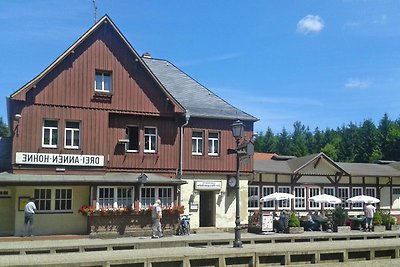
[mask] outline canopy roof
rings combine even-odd
[[[140,184],[138,177],[144,174],[140,173],[107,173],[103,175],[50,175],[16,174],[4,172],[0,174],[0,180],[2,184],[41,184],[45,183],[58,184],[85,184],[83,185],[95,184],[99,185],[104,184]],[[154,173],[145,173],[147,180],[143,185],[165,184],[176,185],[186,184],[186,181],[174,178],[167,177]]]

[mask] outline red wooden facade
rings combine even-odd
[[[64,154],[105,155],[105,168],[91,168],[90,171],[127,171],[160,172],[174,175],[178,171],[180,147],[180,126],[185,123],[184,110],[163,88],[151,72],[110,20],[107,18],[95,28],[91,29],[41,74],[10,97],[9,106],[9,114],[14,132],[13,147],[13,172],[28,173],[32,168],[15,164],[15,152],[48,153]],[[220,119],[208,119],[192,117],[184,129],[183,140],[183,172],[196,173],[220,173],[233,174],[235,170],[235,157],[227,155],[227,148],[234,148],[236,144],[231,132],[231,125],[234,120]],[[216,156],[201,155],[195,156],[191,154],[192,130],[214,130],[220,132],[220,154]],[[43,121],[47,119],[59,121],[58,137],[60,141],[56,148],[42,148]],[[80,149],[65,149],[62,143],[65,137],[64,125],[66,121],[80,121]],[[136,125],[140,130],[139,152],[125,152],[125,144],[120,144],[117,140],[125,138],[126,125]],[[95,75],[97,70],[112,72],[112,94],[96,93],[94,89]],[[143,131],[145,126],[157,127],[157,153],[143,153]],[[254,122],[245,122],[247,139],[251,138]],[[65,174],[87,171],[89,168],[66,168]],[[252,161],[242,167],[242,173],[251,173],[253,166]],[[54,166],[46,167],[35,167],[35,171],[41,169],[45,173],[56,171]],[[13,120],[14,114],[20,114],[22,118],[18,121]],[[203,150],[207,151],[207,141]]]

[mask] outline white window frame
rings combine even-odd
[[[94,88],[96,92],[105,93],[111,93],[112,91],[112,72],[108,71],[104,71],[96,70],[95,75]],[[108,76],[110,80],[110,88],[106,88],[106,84],[105,79],[106,76]],[[100,88],[97,88],[97,79],[98,77],[101,78],[101,84]]]
[[[338,187],[338,193],[337,191],[338,196],[336,196],[342,200],[342,203],[340,204],[342,207],[347,209],[349,206],[349,204],[345,201],[349,198],[350,194],[350,188],[348,187]],[[342,193],[342,192],[346,191],[347,191],[347,196],[343,196]]]
[[[365,187],[365,192],[364,194],[368,196],[375,197],[376,199],[376,187]],[[369,193],[372,192],[374,193]]]
[[[400,187],[392,187],[392,195],[400,195]]]
[[[73,208],[73,189],[69,187],[36,187],[38,188],[34,188],[34,194],[35,202],[37,209],[37,213],[57,213],[72,212]],[[56,209],[56,200],[59,199],[56,195],[56,190],[67,190],[71,192],[71,198],[65,198],[62,200],[70,202],[70,209]],[[41,190],[46,190],[46,194],[50,189],[50,195],[46,195],[45,198],[41,198],[41,194],[37,195],[35,194],[36,190],[43,191]],[[44,201],[47,209],[43,209],[42,205],[42,201]]]
[[[312,186],[308,188],[308,198],[318,195],[320,195],[321,191],[321,188],[319,187]],[[312,210],[320,210],[321,208],[321,203],[318,203],[309,201],[309,209]]]
[[[43,121],[42,132],[42,147],[47,148],[57,148],[58,144],[59,134],[58,136],[59,130],[59,122],[58,120],[46,119]],[[45,131],[48,130],[49,132],[49,144],[45,144]],[[51,126],[45,126],[46,122],[55,122],[57,123],[57,127]],[[54,145],[53,142],[53,135],[56,135],[56,142]]]
[[[336,196],[335,191],[335,187],[324,187],[323,189],[323,193],[326,194],[334,196]],[[325,209],[333,209],[335,208],[335,204],[325,203],[323,204]]]
[[[65,132],[64,141],[64,148],[69,149],[79,149],[80,147],[81,139],[81,135],[80,131],[81,127],[81,123],[78,121],[66,121],[65,123],[65,127],[64,134]],[[67,127],[67,123],[76,123],[78,124],[78,128]],[[71,135],[71,145],[67,145],[67,137],[69,131]],[[78,144],[75,144],[75,139],[74,137],[77,132],[78,134]]]
[[[291,209],[291,202],[293,202],[289,199],[290,200],[282,200],[278,201],[278,209]],[[291,187],[289,186],[278,186],[278,192],[282,193],[286,193],[290,194]]]
[[[0,189],[0,198],[10,198],[11,196],[11,189],[6,189],[2,188],[4,189]]]
[[[275,186],[262,186],[262,197],[266,196],[275,192]],[[262,209],[265,210],[274,210],[275,208],[275,201],[266,201],[262,203],[264,204],[263,205]]]
[[[130,140],[128,141],[130,142],[126,144],[125,147],[126,152],[139,152],[140,142],[139,138],[140,134],[140,130],[138,126],[136,125],[127,125],[126,128],[126,139]],[[133,142],[134,144],[136,141],[137,147],[136,149],[129,149]],[[135,127],[135,136],[130,137],[133,135],[133,132],[131,132],[131,129],[134,129]],[[132,141],[135,139],[135,142]]]
[[[219,148],[220,140],[219,142],[220,137],[220,133],[218,132],[209,132],[208,135],[208,155],[211,156],[219,156]],[[216,135],[216,137],[211,137],[211,135]]]
[[[306,188],[302,186],[298,186],[294,187],[294,193],[295,197],[294,202],[294,208],[297,210],[306,210]]]
[[[157,150],[157,128],[155,127],[144,127],[144,152],[149,153],[155,153]],[[154,130],[154,134],[153,132],[147,132],[147,130]]]
[[[204,139],[204,131],[192,131],[192,155],[203,155]],[[197,136],[193,136],[196,134],[201,134],[201,137]]]
[[[132,186],[99,186],[97,189],[97,194],[96,209],[102,209],[100,208],[108,209],[112,209],[123,208],[127,207],[132,208],[134,207],[134,187]],[[131,196],[130,205],[126,205],[126,206],[119,203],[119,201],[123,201],[124,202],[130,199],[126,198],[123,198],[119,196],[118,195],[118,189],[122,189],[131,190]],[[100,190],[113,190],[113,196],[111,196],[100,198]],[[103,202],[107,202],[103,204],[100,203]]]
[[[255,210],[259,209],[259,198],[260,200],[259,191],[259,186],[257,185],[249,185],[248,188],[248,210]]]
[[[351,194],[352,192],[351,196],[353,197],[356,196],[364,194],[363,193],[363,188],[361,187],[352,187]],[[352,203],[352,205],[351,205],[353,209],[363,209],[363,204],[361,203]]]
[[[174,194],[173,187],[169,186],[142,186],[140,192],[140,198],[139,205],[141,209],[145,209],[151,207],[154,203],[156,199],[160,199],[161,201],[161,206],[164,208],[168,208],[173,206],[174,204]],[[165,193],[169,194],[169,196],[163,196],[161,195]]]

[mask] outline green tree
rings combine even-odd
[[[277,150],[276,152],[281,155],[290,155],[292,154],[291,145],[291,139],[289,134],[285,128],[283,128],[282,132],[279,134],[278,139],[277,146]]]
[[[368,119],[369,120],[365,120],[360,129],[359,133],[360,141],[357,148],[355,158],[355,162],[366,162],[364,163],[372,162],[376,160],[381,158],[381,153],[379,145],[379,133],[377,129],[372,120]]]
[[[3,119],[4,118],[0,117],[0,137],[8,137],[10,136],[10,132],[8,127],[3,120]]]
[[[263,151],[268,152],[273,152],[277,151],[277,142],[278,142],[277,138],[272,131],[272,130],[269,126],[265,134],[265,138]]]
[[[306,128],[300,121],[296,121],[293,125],[294,129],[294,131],[292,135],[292,153],[290,153],[294,156],[300,157],[309,154],[306,138]]]

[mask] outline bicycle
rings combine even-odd
[[[179,221],[178,235],[190,235],[190,215],[192,214],[187,214],[189,215],[181,215],[180,222]]]

